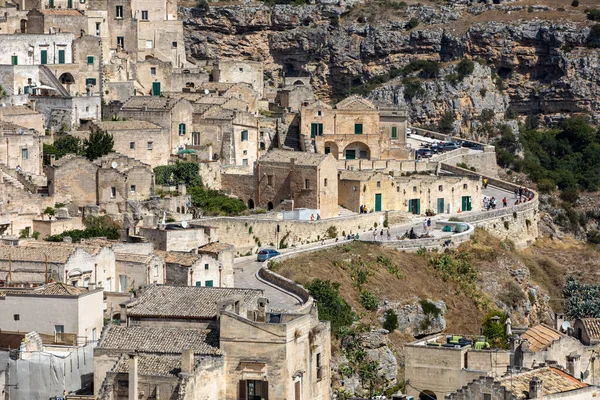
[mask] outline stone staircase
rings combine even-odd
[[[2,176],[3,180],[4,183],[9,184],[19,189],[24,190],[26,190],[24,186],[18,179],[3,171],[1,171]]]
[[[294,151],[301,151],[300,139],[300,135],[299,130],[297,126],[290,126],[290,127],[285,136],[283,143],[285,149],[290,149]]]
[[[57,90],[57,94],[63,97],[71,97],[70,93],[63,86],[55,75],[51,72],[49,68],[44,65],[39,65],[40,78],[40,82],[48,85],[53,87]]]

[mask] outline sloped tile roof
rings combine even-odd
[[[590,337],[590,339],[600,339],[600,318],[583,318],[582,321],[587,330],[588,334]]]
[[[61,264],[65,263],[74,252],[75,248],[62,247],[58,246],[52,248],[48,247],[42,247],[36,248],[32,246],[0,246],[0,260],[5,261],[10,260],[15,261],[38,262],[45,262],[47,257],[47,262]]]
[[[121,262],[127,262],[145,264],[149,264],[154,256],[145,254],[121,253],[115,253],[115,260]]]
[[[528,329],[522,336],[521,334],[521,339],[529,341],[529,349],[534,352],[540,351],[545,349],[554,341],[559,339],[564,336],[559,332],[543,324],[540,324]]]
[[[509,375],[498,380],[500,384],[513,393],[519,399],[526,399],[525,393],[529,391],[529,385],[532,378],[537,377],[542,381],[542,395],[547,396],[553,394],[568,392],[574,390],[583,388],[589,386],[564,372],[555,368],[545,367],[522,373],[513,375]]]
[[[36,115],[40,114],[39,112],[35,111],[28,107],[23,105],[19,106],[9,106],[3,107],[2,112],[5,116],[22,115],[36,114]]]
[[[161,127],[147,121],[128,120],[126,121],[100,121],[95,123],[101,130],[109,131],[132,130],[139,130],[152,129],[154,130],[161,129]]]
[[[135,109],[147,107],[149,109],[169,109],[173,107],[180,99],[174,98],[154,96],[132,96],[123,104],[122,109]]]
[[[218,254],[223,251],[232,249],[234,246],[230,244],[226,243],[217,242],[213,242],[199,248],[198,251],[199,253],[210,254]]]
[[[148,287],[136,300],[128,304],[126,313],[130,316],[148,316],[182,318],[189,318],[212,319],[217,317],[217,303],[228,299],[239,298],[246,305],[256,304],[257,299],[264,296],[263,290],[228,288],[213,288],[189,286],[165,286],[153,285]]]
[[[42,14],[47,15],[53,15],[72,16],[82,16],[82,14],[80,11],[73,9],[41,9],[43,10],[39,10]]]
[[[32,290],[11,290],[9,289],[0,291],[0,296],[12,295],[15,294],[19,295],[36,296],[78,296],[89,292],[87,288],[83,287],[77,287],[63,283],[58,282],[56,283],[52,283],[40,286]]]
[[[177,377],[181,370],[181,356],[163,355],[138,355],[138,374],[148,376],[171,377]],[[118,373],[129,373],[129,355],[122,355],[112,371]],[[207,357],[194,357],[194,364],[197,365],[201,364]]]
[[[120,350],[125,351],[136,351],[142,353],[171,354],[181,354],[183,350],[188,348],[193,350],[194,354],[207,355],[220,355],[218,335],[216,331],[201,329],[192,329],[156,327],[139,327],[110,325],[104,329],[97,348]]]
[[[175,252],[160,251],[156,250],[155,252],[165,263],[174,264],[178,264],[183,266],[190,267],[194,265],[198,261],[201,259],[201,256],[189,253]]]

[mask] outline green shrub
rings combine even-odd
[[[546,178],[544,178],[539,180],[537,184],[539,192],[546,194],[549,194],[556,190],[556,184],[553,180]]]
[[[589,243],[596,244],[600,244],[600,231],[596,230],[592,230],[587,233],[587,242]]]
[[[418,19],[413,17],[413,18],[410,19],[405,26],[406,31],[407,30],[410,30],[414,28],[419,25],[419,21]]]
[[[198,0],[196,3],[196,8],[200,10],[205,12],[209,11],[210,7],[208,1],[206,0]]]
[[[336,226],[331,226],[327,228],[327,236],[332,239],[337,237],[338,235],[338,230]]]
[[[343,299],[339,293],[340,283],[315,279],[305,286],[310,294],[316,301],[320,319],[330,321],[332,330],[337,336],[345,328],[351,325],[356,319],[356,315],[349,304]]]
[[[600,25],[595,25],[591,27],[590,32],[586,40],[586,46],[592,48],[596,48],[600,47]]]
[[[589,20],[596,21],[600,21],[600,9],[587,9],[586,11],[587,17]]]
[[[454,73],[451,73],[445,76],[445,80],[449,83],[454,86],[460,82],[460,79],[458,74]]]
[[[199,186],[196,186],[189,189],[189,193],[191,196],[192,204],[196,207],[200,208],[208,215],[239,215],[248,208],[242,200],[230,197],[218,191],[205,189]]]
[[[398,327],[399,326],[397,314],[391,309],[389,309],[385,311],[384,316],[385,320],[384,318],[383,328],[391,332],[395,331]]]
[[[568,187],[561,192],[560,195],[561,200],[566,201],[564,202],[575,203],[578,199],[579,197],[577,189],[574,187]]]
[[[456,121],[456,117],[454,113],[449,111],[442,116],[442,117],[438,123],[438,130],[443,133],[450,133],[454,131],[454,122]]]
[[[60,202],[56,203],[55,202],[55,207],[56,209],[60,208],[64,208],[65,206],[65,204]]]
[[[420,81],[418,79],[410,77],[406,77],[408,78],[404,78],[402,82],[404,86],[404,98],[409,101],[417,98],[421,98],[425,93],[425,91],[422,86]]]
[[[456,72],[460,81],[461,81],[466,77],[472,74],[474,71],[475,66],[473,61],[466,59],[462,59],[459,63],[456,68]]]
[[[518,115],[514,109],[514,108],[510,106],[506,109],[505,114],[505,119],[510,120],[512,119],[516,119]]]
[[[499,299],[503,302],[509,307],[514,309],[520,306],[525,300],[525,296],[523,292],[519,286],[513,281],[509,281],[506,289],[500,294]]]
[[[579,0],[573,0],[571,4],[572,7],[578,7],[579,5]]]
[[[405,76],[420,71],[419,75],[423,78],[434,78],[438,75],[440,70],[440,66],[439,62],[430,60],[413,60],[402,69],[402,74]]]
[[[181,183],[183,183],[190,187],[203,185],[201,179],[199,172],[199,164],[192,162],[178,162],[175,164],[154,167],[155,179],[156,185],[175,185]]]
[[[378,309],[379,305],[379,301],[375,295],[369,291],[365,290],[363,290],[360,295],[360,302],[362,306],[366,309],[370,311],[375,311]]]
[[[434,303],[432,303],[425,299],[421,299],[419,303],[420,303],[422,309],[424,314],[429,317],[436,318],[440,317],[441,311]]]
[[[63,232],[59,234],[47,236],[44,240],[52,242],[62,242],[65,237],[70,237],[74,243],[79,242],[83,239],[87,239],[99,237],[105,237],[110,240],[118,240],[120,237],[120,229],[118,225],[110,220],[105,216],[100,217],[88,217],[84,220],[85,230],[71,230]]]
[[[40,236],[40,232],[36,231],[34,231],[31,235],[32,238],[36,240],[38,240]]]
[[[491,311],[485,317],[482,324],[482,332],[488,342],[495,348],[506,348],[508,347],[506,335],[505,325],[507,317],[506,313],[499,311]]]

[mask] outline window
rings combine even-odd
[[[306,189],[310,189],[310,181],[309,179],[305,179],[305,183],[304,188]]]
[[[49,0],[48,4],[49,8],[54,8],[54,0]]]
[[[148,11],[146,10],[142,10],[141,13],[141,19],[144,20],[148,20]]]
[[[413,186],[413,192],[417,192],[417,186]]]
[[[69,9],[73,8],[73,2],[72,0],[68,0],[67,3],[67,8]]]
[[[331,152],[331,148],[330,146],[326,146],[325,149],[325,154],[330,154]]]
[[[273,175],[268,175],[267,178],[267,185],[272,186],[273,184]]]
[[[122,36],[118,36],[117,39],[117,47],[121,49],[124,49],[124,37]]]
[[[92,331],[92,341],[96,341],[96,337],[97,331],[96,333],[96,328],[93,328]]]
[[[316,364],[317,380],[321,380],[322,378],[322,366],[321,355],[322,354],[318,353],[316,355]]]
[[[110,292],[111,290],[111,278],[107,278],[106,283],[106,291]]]
[[[47,64],[48,56],[47,58],[48,52],[47,50],[41,50],[41,64],[43,65]]]
[[[400,192],[400,186],[395,187],[397,188],[397,192]]]
[[[208,280],[206,281],[205,282],[205,287],[213,287],[213,280]]]
[[[324,180],[324,187],[327,187],[328,180],[326,177]]]
[[[111,187],[111,198],[115,198],[116,196],[116,187]]]
[[[391,137],[393,138],[397,138],[397,127],[392,127],[391,130]]]
[[[131,193],[135,193],[136,191],[136,185],[130,185],[130,191]]]
[[[363,124],[361,123],[356,123],[354,129],[354,134],[363,134]]]
[[[150,74],[152,75],[156,75],[156,69],[155,67],[151,67],[150,70]]]
[[[489,393],[483,393],[483,400],[492,400],[492,395]]]
[[[172,48],[177,48],[177,42],[175,41],[173,42],[172,43]]]
[[[19,321],[20,319],[20,314],[14,314],[14,316],[13,316],[15,321]]]
[[[379,181],[376,182],[376,187],[379,188],[381,187],[381,182]]]
[[[186,124],[184,123],[180,123],[179,126],[179,135],[182,136],[186,134]]]
[[[317,111],[317,116],[320,117],[322,116],[322,111],[320,110]]]
[[[87,62],[88,66],[90,64],[94,64],[94,56],[87,56]]]
[[[18,65],[18,56],[14,55],[11,57],[11,61],[12,65]]]
[[[243,72],[243,68],[240,67],[239,70],[239,72]]]
[[[201,281],[196,281],[195,284],[196,287],[201,287]]]
[[[155,264],[153,268],[154,272],[154,277],[158,277],[158,266],[156,265]]]
[[[359,158],[362,159],[366,159],[368,158],[368,154],[366,150],[360,150],[359,153]]]
[[[87,85],[94,86],[96,85],[96,78],[86,78],[86,87]]]
[[[152,150],[153,148],[153,143],[154,142],[150,141],[147,144],[147,148],[148,150]]]
[[[100,22],[96,22],[96,36],[100,36],[101,34],[101,24]]]
[[[463,184],[463,189],[466,190],[468,189],[468,185],[467,184]]]
[[[135,142],[130,142],[130,149],[135,149]]]
[[[317,136],[322,136],[323,134],[323,124],[321,123],[311,123],[311,138],[313,138]]]
[[[443,186],[441,185],[439,185],[438,188],[439,191],[443,191]]]
[[[116,8],[116,18],[118,18],[122,19],[123,17],[123,6],[121,5],[117,5]]]
[[[261,142],[260,145],[260,150],[265,150],[266,148],[266,146],[264,142]]]
[[[60,333],[64,333],[64,325],[55,325],[55,333],[62,334]]]
[[[83,287],[87,288],[89,287],[89,283],[90,279],[89,278],[85,278],[83,283]]]
[[[247,155],[247,150],[243,150],[243,155]]]
[[[153,41],[151,40],[146,40],[146,48],[151,49],[153,48]]]
[[[29,149],[26,148],[22,149],[22,158],[23,160],[27,160],[28,158],[28,150]]]
[[[205,266],[205,270],[209,270],[209,264],[205,264],[204,268]]]
[[[248,131],[246,130],[242,130],[241,133],[241,141],[248,141]]]
[[[248,164],[248,159],[242,159],[242,164],[243,166],[247,166]]]

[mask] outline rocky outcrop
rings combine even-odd
[[[415,59],[429,59],[450,62],[466,58],[478,60],[489,66],[490,77],[481,76],[489,70],[482,68],[476,78],[481,82],[470,89],[468,80],[463,87],[451,88],[444,82],[424,82],[428,92],[434,92],[430,99],[424,99],[429,106],[419,106],[420,99],[410,103],[411,116],[420,122],[431,122],[444,110],[451,108],[458,114],[470,109],[475,111],[487,102],[486,108],[499,112],[506,108],[506,100],[517,112],[550,114],[584,111],[595,112],[600,106],[600,86],[595,83],[600,77],[598,50],[585,47],[590,28],[571,22],[534,19],[527,21],[489,22],[472,25],[465,32],[455,30],[453,21],[460,19],[465,6],[445,6],[443,10],[421,5],[408,7],[401,18],[376,20],[371,23],[350,13],[348,4],[320,4],[300,6],[279,5],[270,7],[254,3],[245,5],[213,6],[206,12],[195,9],[180,9],[186,32],[186,43],[192,56],[200,59],[241,58],[264,61],[268,80],[274,87],[279,84],[282,74],[309,75],[320,97],[339,95],[350,86],[363,82],[374,76],[403,66]],[[372,96],[402,102],[401,89],[380,88]],[[421,24],[413,30],[406,30],[407,21],[415,16]],[[489,97],[477,95],[485,85]],[[498,89],[490,88],[490,82],[497,83]],[[536,13],[542,19],[544,13]]]
[[[396,314],[398,318],[398,329],[401,333],[410,335],[414,337],[419,337],[441,332],[446,328],[446,321],[444,317],[447,311],[447,306],[443,300],[436,301],[420,299],[415,299],[413,303],[405,304],[386,302],[382,308],[384,312],[389,309],[393,310]],[[384,323],[384,314],[382,313],[379,322]]]

